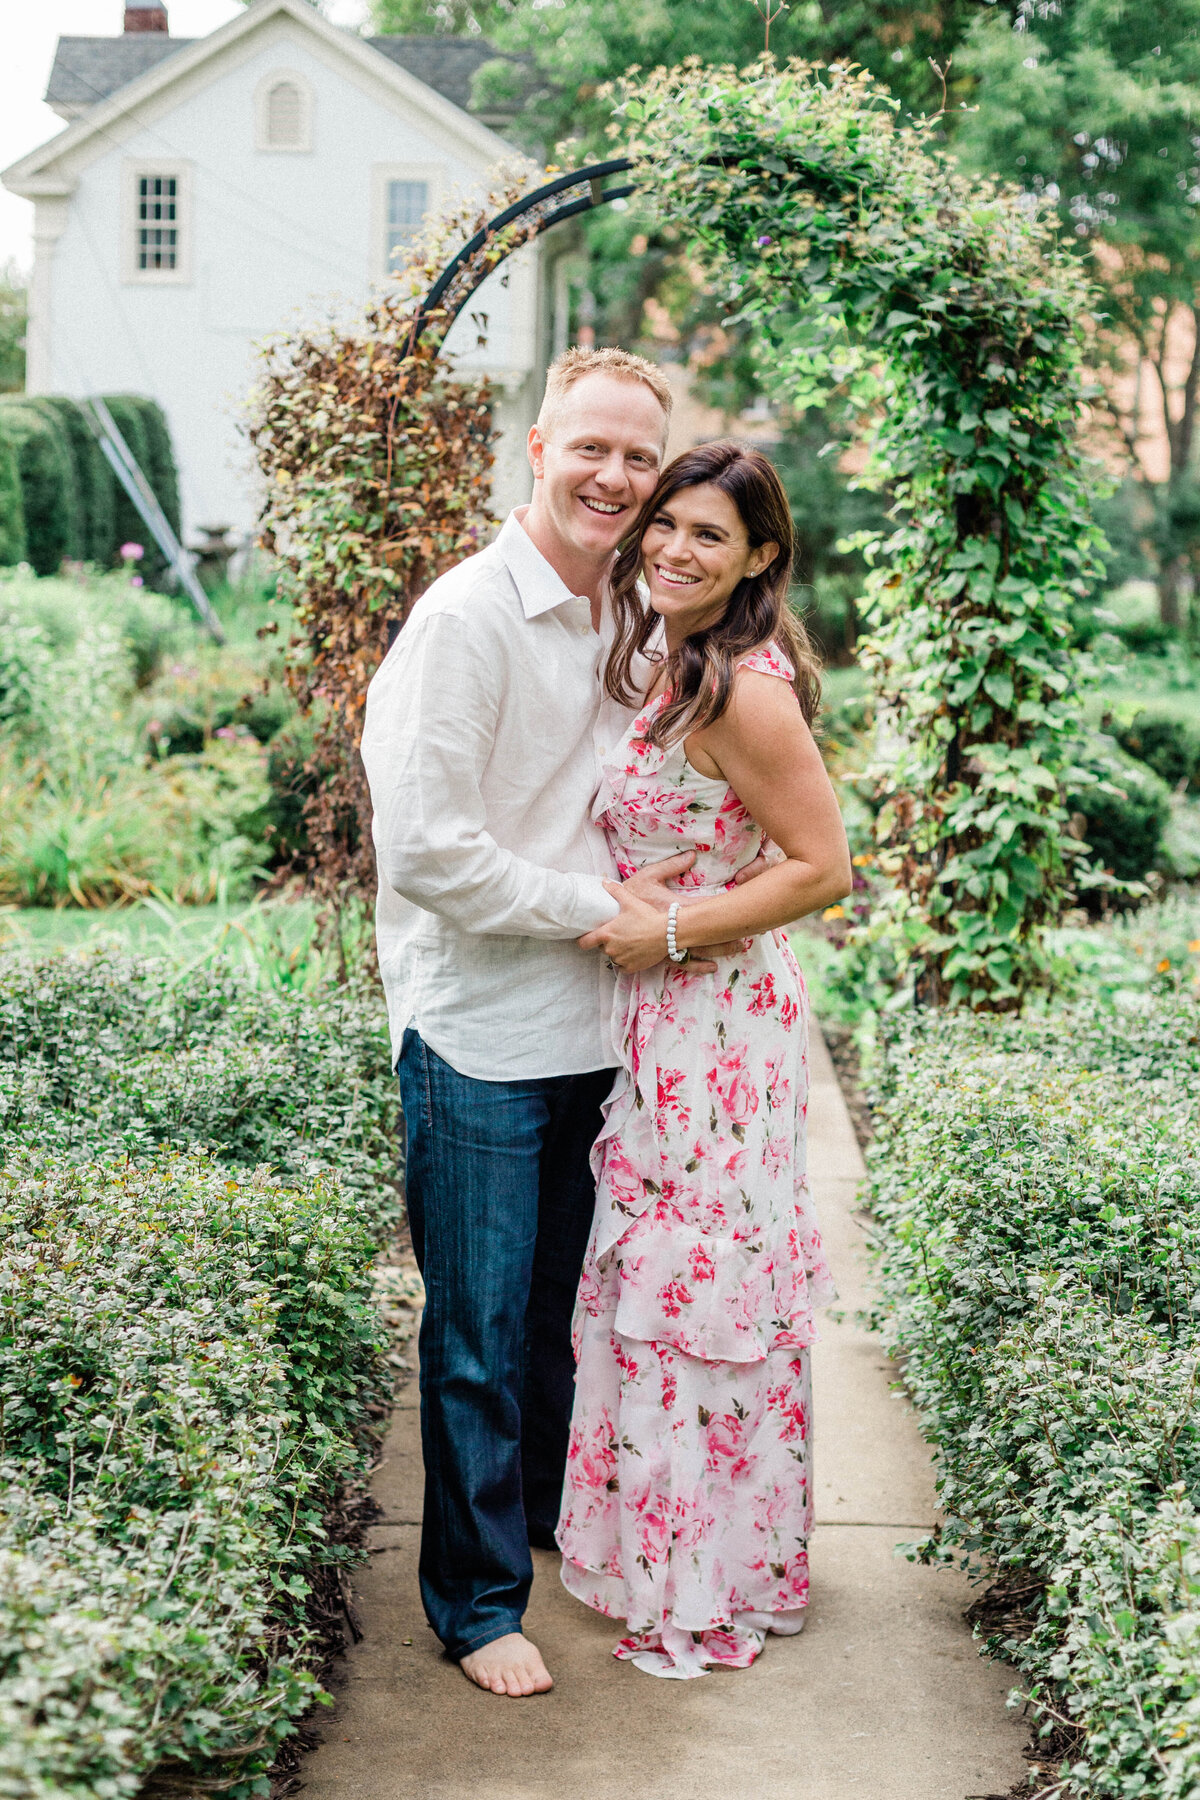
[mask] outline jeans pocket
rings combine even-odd
[[[433,1129],[433,1110],[429,1051],[423,1040],[418,1037],[424,1105],[424,1124],[429,1131]]]

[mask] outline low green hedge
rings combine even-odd
[[[323,1519],[341,1483],[366,1467],[368,1414],[380,1412],[387,1386],[369,1265],[394,1216],[396,1098],[376,1004],[342,989],[307,996],[263,989],[223,964],[188,968],[111,951],[0,959],[0,1793],[7,1800],[132,1800],[156,1765],[175,1763],[175,1780],[237,1799],[269,1791],[265,1772],[280,1742],[321,1691],[308,1665],[305,1608],[316,1571],[349,1555],[327,1541]]]
[[[1200,1780],[1200,1346],[1200,997],[1181,988],[1120,1012],[1082,1004],[1027,1022],[939,1016],[900,1027],[884,1053],[870,1170],[884,1302],[881,1314],[936,1453],[945,1524],[921,1552],[1035,1584],[1040,1592],[1028,1638],[990,1640],[1023,1670],[1043,1721],[1068,1720],[1081,1734],[1058,1791],[1100,1800],[1193,1795]]]
[[[338,1559],[325,1537],[322,1516],[340,1481],[363,1466],[356,1427],[381,1391],[378,1329],[370,1279],[371,1237],[351,1196],[318,1181],[287,1189],[260,1175],[238,1181],[211,1159],[172,1156],[140,1168],[121,1160],[70,1169],[51,1156],[24,1153],[0,1176],[0,1793],[25,1800],[134,1796],[155,1764],[180,1758],[235,1797],[267,1791],[262,1776],[280,1740],[320,1690],[303,1664],[304,1606],[312,1563]]]
[[[120,1150],[139,1156],[161,1147],[209,1150],[240,1169],[267,1166],[287,1180],[317,1172],[334,1174],[371,1217],[384,1222],[392,1209],[396,1166],[397,1097],[378,1006],[351,990],[329,987],[311,995],[255,987],[239,972],[220,962],[181,973],[168,961],[109,949],[74,954],[0,957],[0,1145],[31,1144],[76,1161]]]

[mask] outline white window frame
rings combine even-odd
[[[165,157],[125,162],[123,170],[123,189],[121,213],[121,279],[124,284],[159,286],[190,285],[192,280],[194,224],[193,188],[193,166],[189,161]],[[139,187],[141,179],[154,177],[174,178],[176,182],[176,215],[177,245],[176,266],[173,270],[139,268]]]
[[[310,80],[297,70],[282,67],[274,69],[257,84],[254,97],[255,149],[260,152],[273,155],[310,154],[313,147],[314,93]],[[298,91],[300,98],[300,130],[298,142],[291,145],[281,145],[271,142],[269,136],[269,96],[274,87],[284,82],[292,84]]]
[[[388,230],[388,184],[393,181],[425,182],[427,189],[427,203],[430,213],[437,210],[447,185],[447,170],[443,164],[411,162],[376,164],[372,168],[371,223],[371,275],[374,280],[385,280],[392,272],[388,267],[386,238]]]

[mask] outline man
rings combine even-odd
[[[512,514],[493,545],[438,579],[420,600],[370,687],[362,749],[373,799],[379,876],[378,945],[407,1130],[407,1193],[413,1240],[428,1295],[420,1338],[422,1439],[427,1480],[419,1578],[427,1614],[449,1654],[480,1687],[512,1697],[546,1691],[553,1683],[538,1650],[520,1631],[533,1575],[529,1546],[553,1548],[572,1404],[571,1314],[595,1199],[589,1159],[617,1059],[610,1037],[612,970],[575,941],[618,911],[602,883],[613,874],[605,839],[590,817],[601,755],[626,729],[629,715],[601,697],[601,600],[612,555],[656,485],[667,436],[671,392],[655,366],[620,350],[573,350],[555,362],[528,446],[535,487],[531,505]],[[680,855],[626,885],[666,909],[666,883],[692,861]]]

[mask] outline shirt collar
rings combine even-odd
[[[496,546],[514,579],[526,619],[532,619],[568,601],[591,606],[587,597],[574,595],[526,533],[523,522],[529,506],[521,506],[511,511],[496,540]]]

